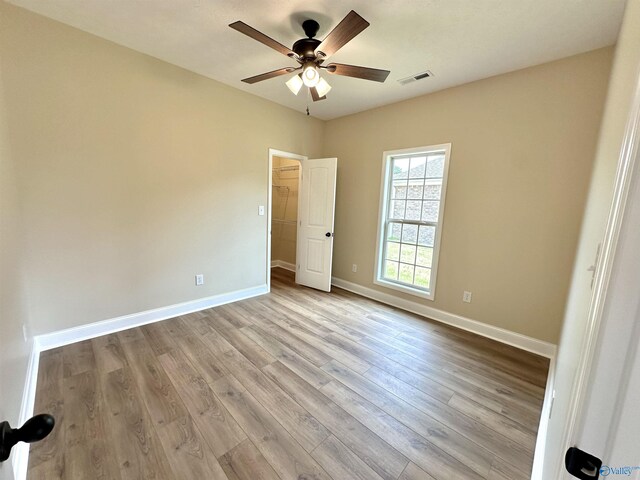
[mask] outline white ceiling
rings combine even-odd
[[[331,57],[329,61],[392,70],[385,84],[324,74],[333,88],[326,100],[310,104],[311,115],[323,119],[331,119],[487,77],[614,44],[621,24],[625,0],[352,0],[348,2],[335,0],[8,0],[14,4],[288,107],[303,112],[308,104],[304,88],[296,98],[284,84],[289,75],[250,85],[242,83],[240,79],[291,65],[297,66],[294,61],[227,26],[234,21],[241,20],[289,47],[304,35],[300,23],[310,17],[320,22],[320,40],[353,8],[372,25]],[[396,80],[427,70],[434,72],[434,77],[402,86]]]

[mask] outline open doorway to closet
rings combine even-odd
[[[297,267],[296,259],[298,225],[299,197],[301,186],[301,170],[302,162],[308,158],[305,156],[269,148],[268,171],[269,184],[268,195],[267,275],[267,283],[269,290],[271,286],[271,268],[283,268],[295,272]]]
[[[295,272],[295,283],[328,292],[331,288],[331,277],[332,265],[337,165],[337,158],[309,159],[305,156],[269,149],[269,171],[268,244],[267,253],[268,267],[267,284],[270,289],[270,267],[281,267]]]
[[[280,267],[295,272],[296,268],[297,231],[298,219],[298,201],[299,197],[301,160],[275,155],[272,159],[271,177],[272,181],[271,256],[271,267]]]

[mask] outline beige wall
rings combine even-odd
[[[273,157],[273,182],[272,213],[272,248],[271,257],[272,261],[278,260],[295,265],[296,261],[297,229],[298,197],[300,166],[300,162],[289,158]]]
[[[29,308],[34,335],[263,284],[267,274],[266,240],[267,216],[258,216],[258,205],[266,205],[268,184],[268,151],[270,147],[314,156],[320,154],[324,123],[304,115],[61,24],[0,2],[0,13],[4,18],[0,36],[10,147],[16,163],[27,235],[25,260],[29,282]],[[205,286],[195,287],[193,275],[205,274]]]
[[[383,151],[451,142],[452,147],[436,295],[433,302],[402,294],[398,296],[499,327],[554,343],[558,340],[603,107],[613,49],[607,48],[503,75],[328,122],[326,126],[324,156],[338,156],[338,175],[334,261],[333,270],[336,277],[387,293],[395,293],[373,284],[382,155]],[[463,290],[473,291],[473,303],[462,302]],[[350,272],[353,263],[358,264],[358,273]]]
[[[22,325],[28,323],[23,282],[23,267],[21,261],[22,243],[23,239],[20,222],[20,208],[16,180],[15,166],[9,147],[7,125],[4,105],[3,72],[0,63],[0,343],[0,421],[8,420],[14,427],[18,425],[22,397],[26,375],[30,345],[23,340]],[[0,463],[0,480],[13,478],[10,461]],[[3,20],[0,16],[0,30],[5,26]]]

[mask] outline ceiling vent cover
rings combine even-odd
[[[397,81],[402,85],[406,85],[410,83],[412,83],[416,81],[425,79],[433,76],[432,72],[428,70],[425,70],[425,71],[415,74],[411,76],[400,79]]]

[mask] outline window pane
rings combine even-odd
[[[439,200],[441,196],[441,185],[425,185],[424,190],[424,199],[430,199]]]
[[[427,247],[419,246],[417,248],[416,265],[427,267],[431,267],[432,265],[433,249]]]
[[[385,264],[384,278],[386,278],[392,280],[397,280],[398,276],[398,262],[386,261]]]
[[[405,179],[408,177],[409,165],[409,158],[403,158],[399,159],[395,159],[393,162],[393,180],[400,179]]]
[[[422,221],[430,221],[437,222],[439,210],[440,202],[436,201],[424,201],[422,207]],[[406,203],[411,203],[410,201]]]
[[[386,258],[389,260],[397,261],[399,260],[400,252],[400,244],[392,242],[387,242],[386,251]]]
[[[391,200],[390,217],[392,218],[399,219],[403,219],[405,215],[405,208],[406,200]]]
[[[410,243],[414,244],[417,243],[418,229],[418,225],[404,224],[402,227],[402,243]]]
[[[408,198],[411,199],[422,199],[423,197],[423,186],[422,181],[418,182],[412,181],[409,183],[408,190]]]
[[[387,237],[388,240],[397,241],[399,242],[401,239],[402,224],[398,223],[390,223],[388,228]]]
[[[404,182],[403,184],[394,185],[393,188],[392,198],[397,199],[405,199],[407,195],[407,186]]]
[[[431,269],[427,268],[419,267],[415,267],[415,285],[424,288],[430,288],[430,279]]]
[[[426,176],[431,178],[435,177],[438,178],[443,176],[444,166],[444,155],[439,155],[437,156],[430,156],[427,163],[426,170]]]
[[[412,245],[402,244],[400,254],[400,261],[404,263],[408,263],[413,264],[415,263],[416,251],[416,246]]]
[[[420,226],[419,230],[418,241],[418,245],[430,246],[430,247],[434,246],[435,234],[435,227],[431,226]]]
[[[422,201],[412,201],[408,200],[410,201],[406,201],[406,210],[404,215],[404,219],[409,220],[420,220]]]
[[[424,178],[425,174],[426,157],[415,157],[411,158],[409,174],[409,178]]]
[[[400,264],[400,269],[398,279],[403,282],[411,284],[413,284],[414,265],[410,265]]]

